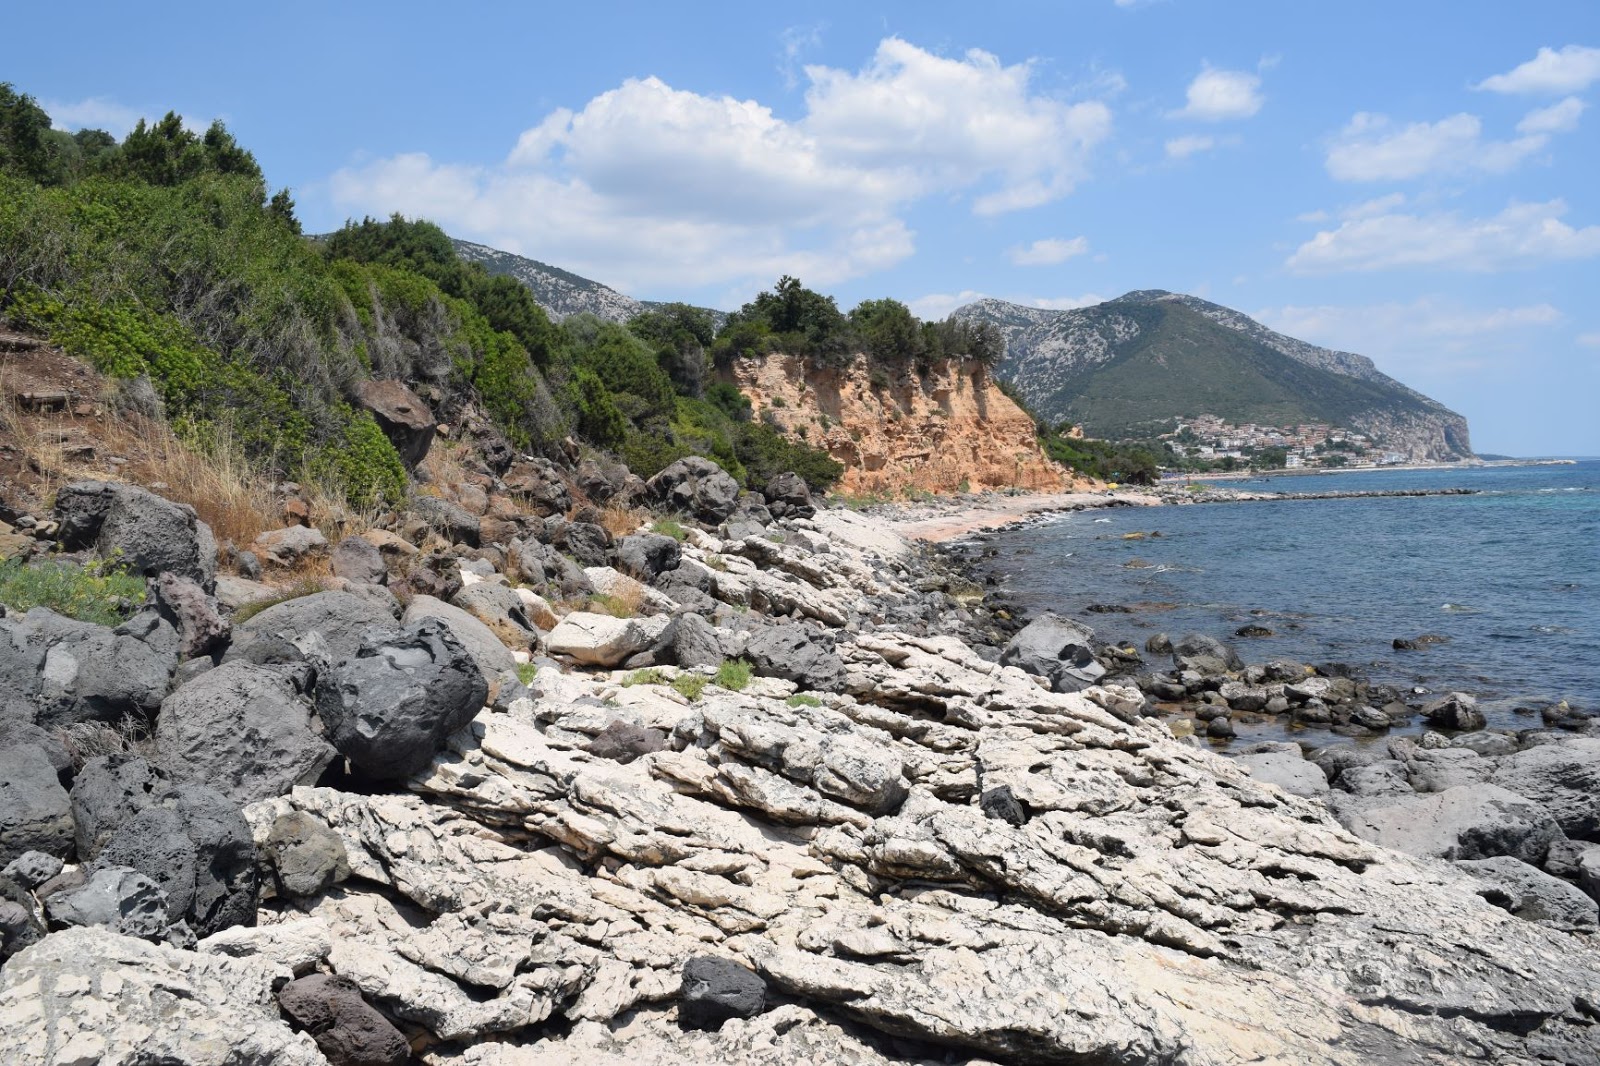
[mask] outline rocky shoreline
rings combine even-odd
[[[1359,718],[1381,695],[1355,681],[1269,663],[1252,669],[1200,636],[1172,641],[1171,670],[1138,669],[1056,618],[1020,623],[949,555],[909,542],[880,517],[816,507],[793,477],[747,495],[712,466],[686,460],[646,484],[527,461],[338,546],[277,534],[252,554],[328,554],[329,588],[244,611],[265,586],[216,571],[217,549],[192,513],[129,486],[74,485],[26,528],[72,552],[128,559],[151,576],[151,605],[115,628],[68,620],[41,608],[0,618],[0,1060],[31,1063],[271,1064],[846,1063],[1594,1063],[1600,1060],[1600,952],[1594,943],[1600,852],[1600,739],[1565,730],[1485,734],[1466,697],[1427,711],[1440,731],[1378,749],[1260,750],[1227,760],[1170,728],[1162,701],[1240,715],[1247,701]],[[677,523],[612,535],[566,493],[650,500]]]

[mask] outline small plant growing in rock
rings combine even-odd
[[[822,707],[824,702],[815,696],[804,693],[796,693],[788,698],[787,705],[794,707]]]
[[[519,682],[524,685],[530,684],[535,678],[538,672],[538,666],[533,663],[529,662],[527,663],[519,663],[516,668],[516,674]]]
[[[144,580],[127,572],[116,560],[94,560],[81,566],[63,561],[49,561],[27,567],[19,557],[0,562],[0,602],[20,614],[40,605],[62,615],[82,621],[111,626],[119,625],[144,601],[146,593]]]
[[[691,703],[698,700],[711,680],[701,674],[683,673],[672,680],[671,687]]]
[[[688,531],[680,522],[671,517],[663,517],[656,520],[651,527],[652,531],[658,534],[667,536],[681,543],[687,539]]]
[[[720,554],[710,554],[705,557],[704,564],[709,568],[721,572],[725,572],[729,569],[726,561]]]
[[[639,685],[665,684],[667,679],[659,669],[653,668],[646,668],[632,672],[622,683],[625,688]]]
[[[738,660],[723,660],[712,682],[718,686],[730,691],[741,691],[748,686],[752,678],[752,668],[750,663],[742,658]]]

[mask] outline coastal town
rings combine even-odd
[[[1179,456],[1225,470],[1251,466],[1268,469],[1325,468],[1370,468],[1403,464],[1410,461],[1405,454],[1387,449],[1364,433],[1325,423],[1305,423],[1288,426],[1273,426],[1248,423],[1236,426],[1208,413],[1180,425],[1160,438]]]

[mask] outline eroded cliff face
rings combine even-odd
[[[766,419],[789,435],[825,449],[847,469],[837,488],[846,493],[916,490],[943,493],[1008,488],[1054,491],[1095,486],[1047,459],[1036,442],[1032,420],[997,387],[981,364],[941,362],[928,374],[878,375],[876,383],[862,360],[848,370],[817,367],[800,358],[774,354],[762,360],[742,360],[733,367],[733,380],[751,399],[755,416]]]

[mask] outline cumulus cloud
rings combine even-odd
[[[1576,128],[1580,117],[1586,106],[1582,100],[1574,96],[1570,96],[1551,106],[1530,111],[1518,124],[1517,131],[1524,134],[1542,134],[1570,132]]]
[[[1070,258],[1087,253],[1089,249],[1088,239],[1080,236],[1069,239],[1051,238],[1037,240],[1028,245],[1013,247],[1006,254],[1013,264],[1021,266],[1046,266],[1059,264]]]
[[[1558,50],[1547,47],[1540,48],[1536,56],[1506,73],[1492,76],[1479,83],[1478,89],[1502,93],[1554,95],[1579,92],[1600,79],[1600,48],[1575,45],[1568,45]]]
[[[91,97],[78,101],[41,101],[40,106],[48,113],[55,128],[67,131],[82,129],[102,129],[120,138],[126,135],[144,114],[138,109],[129,107],[107,97]]]
[[[1174,160],[1183,159],[1195,154],[1211,150],[1217,144],[1213,137],[1202,135],[1186,135],[1167,140],[1164,146],[1166,157]]]
[[[914,315],[926,321],[938,321],[946,318],[959,307],[988,297],[986,293],[970,289],[951,294],[944,293],[928,295],[909,301],[908,306]]]
[[[1264,99],[1260,91],[1260,76],[1246,72],[1225,70],[1207,67],[1188,85],[1186,106],[1173,113],[1172,117],[1216,121],[1247,118],[1257,113],[1263,105]]]
[[[1064,196],[1087,175],[1092,150],[1110,134],[1111,110],[1100,101],[1069,103],[1034,90],[1030,64],[1007,65],[977,49],[953,59],[889,37],[859,72],[807,65],[804,116],[788,121],[757,101],[683,91],[655,78],[631,79],[574,110],[558,109],[524,132],[504,162],[469,166],[405,154],[341,170],[329,182],[336,204],[353,212],[419,214],[498,246],[555,261],[621,286],[689,287],[792,273],[813,284],[827,284],[884,268],[912,254],[915,238],[900,215],[912,202],[933,195],[969,197],[971,209],[982,215],[1033,206]]]
[[[1568,206],[1560,199],[1542,203],[1512,204],[1494,217],[1465,219],[1456,213],[1421,214],[1387,210],[1345,218],[1337,228],[1321,230],[1287,259],[1288,268],[1303,273],[1362,271],[1423,266],[1487,272],[1542,263],[1583,259],[1600,255],[1600,225],[1576,228],[1561,220]]]
[[[1254,317],[1278,331],[1327,346],[1372,355],[1391,373],[1442,371],[1482,364],[1505,350],[1506,342],[1520,335],[1529,336],[1565,321],[1564,314],[1548,303],[1500,307],[1471,307],[1446,298],[1430,296],[1413,300],[1354,306],[1285,306],[1253,312]]]
[[[1524,131],[1525,135],[1510,141],[1484,140],[1481,122],[1475,115],[1460,113],[1433,123],[1419,122],[1399,127],[1385,115],[1362,112],[1355,115],[1329,146],[1325,162],[1330,176],[1342,181],[1410,180],[1427,175],[1472,172],[1505,173],[1548,144],[1547,130]]]

